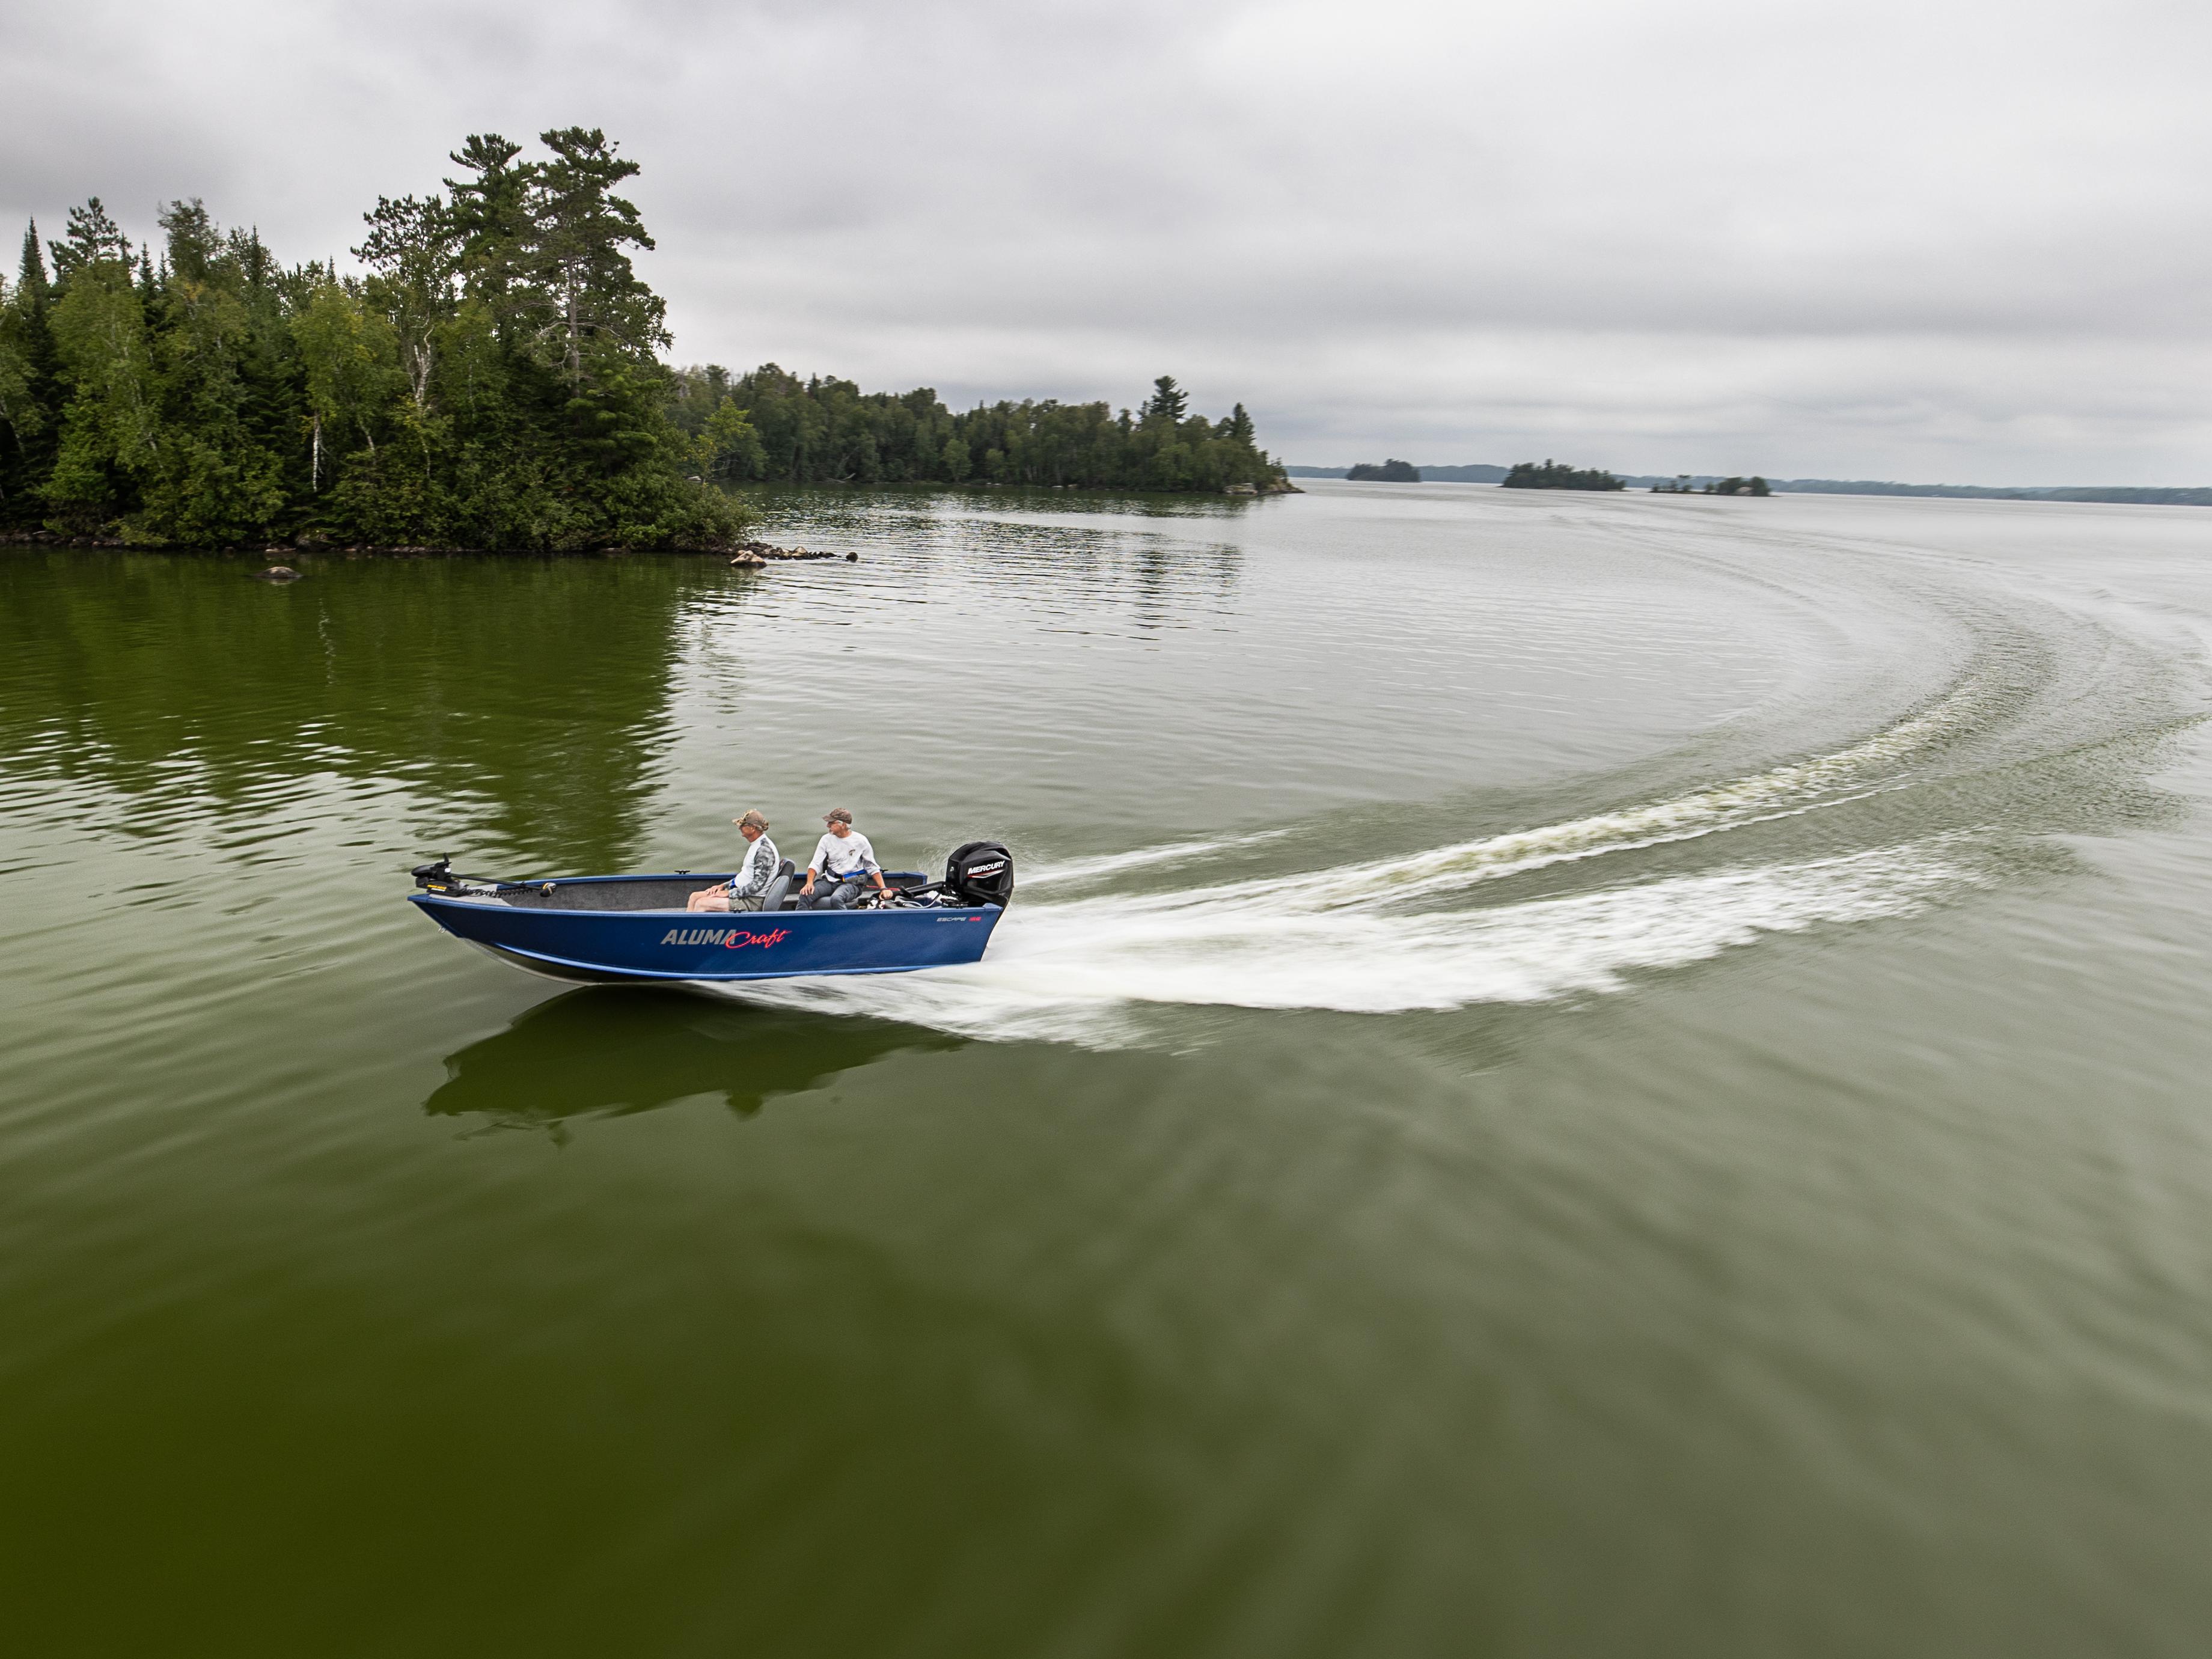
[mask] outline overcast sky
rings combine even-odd
[[[287,260],[343,252],[377,195],[434,190],[465,133],[602,125],[645,170],[633,191],[660,245],[641,268],[669,300],[678,360],[836,373],[878,390],[933,385],[952,403],[1023,395],[1137,402],[1153,374],[1175,372],[1209,413],[1245,401],[1269,447],[1291,461],[1505,461],[1547,455],[1631,471],[1717,471],[1989,483],[2212,483],[2212,6],[2022,0],[1676,0],[1237,4],[1220,0],[536,3],[18,0],[0,9],[0,210],[58,235],[67,205],[96,192],[134,234],[149,229],[160,200],[198,194],[222,222],[256,222]]]

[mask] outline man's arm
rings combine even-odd
[[[746,860],[738,875],[728,884],[733,896],[750,896],[763,894],[773,874],[772,843],[765,854],[761,850],[763,843],[756,842],[748,850]]]

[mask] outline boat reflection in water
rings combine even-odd
[[[769,1098],[811,1089],[827,1079],[904,1050],[948,1050],[963,1047],[966,1040],[907,1026],[714,1003],[690,994],[643,988],[592,987],[532,1006],[507,1028],[447,1056],[448,1080],[428,1097],[423,1109],[433,1115],[482,1116],[489,1127],[544,1128],[564,1139],[563,1124],[574,1118],[628,1115],[703,1096],[716,1097],[740,1115],[751,1115]]]

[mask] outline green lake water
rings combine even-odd
[[[750,574],[699,559],[308,561],[294,586],[246,580],[253,561],[0,550],[0,1649],[43,1655],[1299,1656],[2195,1656],[2212,1621],[2212,515],[2191,509],[1826,498],[1721,501],[1328,483],[1257,503],[850,492],[767,497],[769,538],[861,556]],[[496,876],[729,866],[745,806],[803,860],[830,806],[848,805],[894,867],[988,835],[1014,848],[1020,891],[977,968],[730,990],[562,988],[467,951],[402,902],[421,859]]]

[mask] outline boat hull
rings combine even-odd
[[[419,892],[409,898],[443,930],[516,966],[556,979],[586,982],[737,981],[799,976],[892,973],[971,963],[980,959],[1002,911],[998,906],[744,913],[513,908],[495,899],[455,898]],[[669,878],[587,878],[593,886]]]

